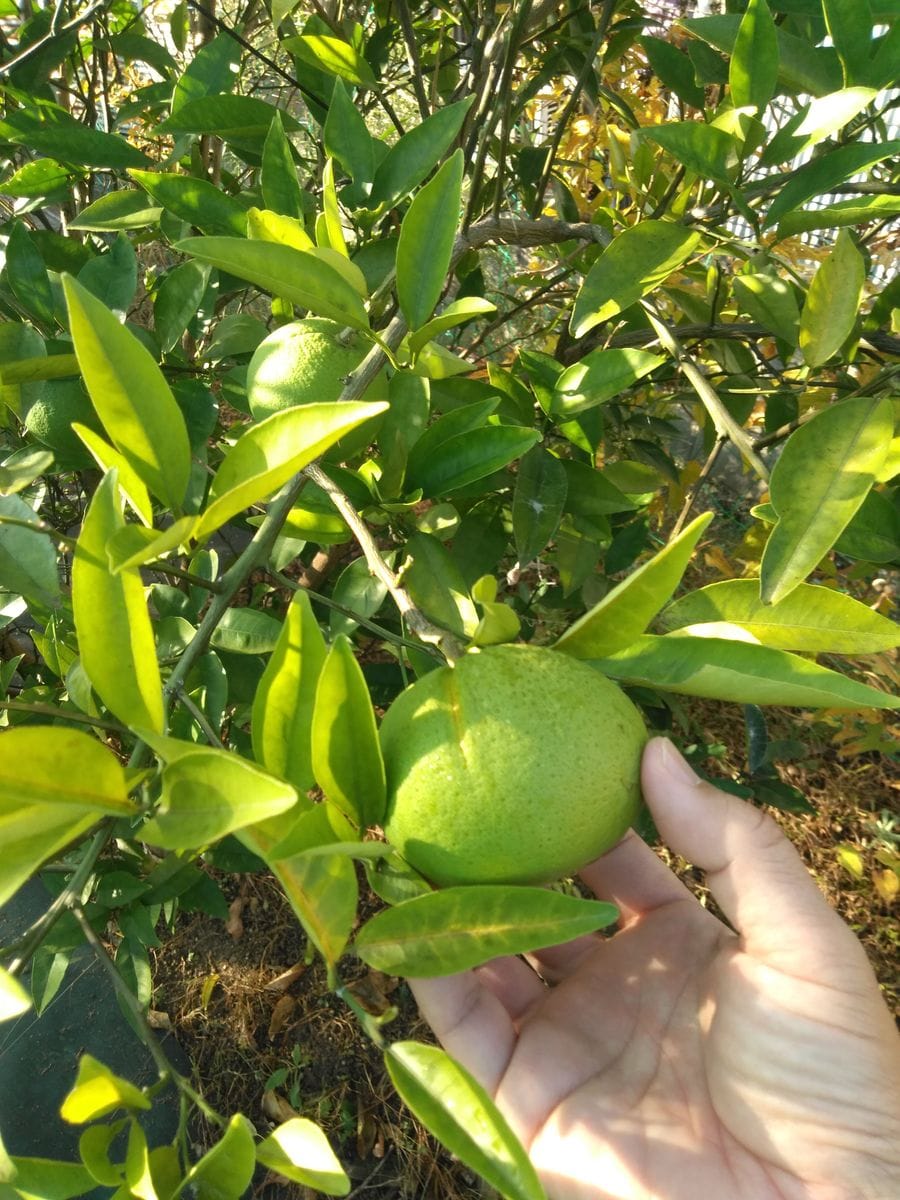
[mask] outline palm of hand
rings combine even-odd
[[[741,952],[737,939],[690,899],[669,904],[606,942],[584,949],[573,969],[515,1019],[515,1000],[504,996],[519,1031],[515,1048],[497,1090],[497,1099],[531,1153],[551,1196],[576,1198],[601,1195],[695,1200],[702,1195],[720,1200],[847,1200],[848,1193],[827,1180],[846,1177],[846,1168],[834,1164],[852,1131],[853,1107],[838,1084],[852,1068],[855,1038],[848,1029],[844,1043],[836,1039],[834,1022],[852,1008],[851,997],[835,996],[826,988],[778,975]]]
[[[650,743],[644,759],[643,789],[659,830],[672,849],[707,872],[707,884],[739,936],[705,910],[635,834],[584,870],[581,877],[597,896],[620,906],[621,928],[612,938],[587,937],[520,959],[499,959],[471,973],[412,983],[420,1006],[442,1043],[490,1091],[533,1160],[552,1200],[890,1200],[900,1194],[900,1044],[861,945],[823,899],[795,852],[771,819],[697,779],[673,748],[660,739]]]

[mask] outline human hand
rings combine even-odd
[[[707,912],[635,833],[580,874],[596,895],[621,907],[619,930],[612,938],[589,936],[520,959],[504,957],[474,971],[437,979],[411,981],[419,1006],[445,1048],[485,1086],[528,1151],[550,1196],[557,1200],[886,1200],[900,1196],[900,1043],[861,945],[823,898],[795,851],[770,816],[698,779],[671,744],[659,738],[649,744],[643,763],[643,791],[662,838],[675,852],[706,871],[708,887],[738,934]]]

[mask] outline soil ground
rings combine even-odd
[[[321,1122],[354,1181],[354,1193],[370,1200],[410,1197],[450,1200],[485,1195],[483,1185],[421,1129],[397,1101],[376,1050],[345,1005],[329,991],[319,962],[305,963],[305,938],[273,879],[263,875],[222,877],[233,912],[229,923],[202,915],[186,917],[156,955],[154,1006],[163,1025],[170,1021],[208,1101],[221,1113],[244,1111],[261,1132],[295,1112]],[[803,741],[804,754],[778,771],[815,806],[815,813],[775,813],[826,895],[863,941],[892,1010],[900,1008],[897,922],[883,862],[897,839],[891,824],[900,780],[887,755],[873,751],[841,756],[840,747],[852,735],[873,738],[872,729],[847,726],[839,720],[802,724],[797,712],[767,712],[770,737]],[[693,761],[719,779],[739,778],[745,761],[742,723],[732,707],[695,700],[684,711],[696,749]],[[363,1007],[380,1013],[393,1004],[399,1013],[386,1030],[389,1039],[431,1039],[403,982],[381,976],[349,957],[341,967]],[[305,1189],[270,1179],[259,1188],[264,1197],[300,1197]],[[698,873],[660,851],[705,903],[709,901]],[[215,1139],[207,1129],[196,1128],[197,1149]]]

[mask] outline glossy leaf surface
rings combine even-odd
[[[696,545],[712,518],[712,513],[706,513],[697,518],[663,549],[608,592],[599,603],[570,627],[556,643],[556,649],[580,658],[600,658],[627,646],[644,632],[655,615],[671,597],[682,577]]]
[[[823,410],[790,436],[772,473],[770,484],[771,502],[780,517],[766,544],[761,563],[761,597],[768,604],[784,599],[818,564],[861,506],[887,454],[893,431],[893,408],[887,399],[856,398],[844,401]]]
[[[614,905],[604,902],[584,900],[535,887],[492,885],[470,885],[445,888],[408,900],[376,915],[363,926],[353,943],[357,954],[369,965],[389,974],[417,977],[431,977],[463,971],[502,955],[520,954],[568,941],[614,922],[619,914]]]
[[[422,1123],[446,1145],[458,1158],[476,1171],[507,1200],[544,1200],[544,1192],[531,1162],[497,1107],[477,1081],[440,1048],[410,1041],[391,1044],[386,1052],[385,1061],[391,1080],[404,1101]]]
[[[463,173],[463,154],[458,149],[442,166],[428,183],[417,192],[403,219],[397,252],[397,293],[401,310],[411,330],[417,331],[429,320],[444,288],[458,224]]]

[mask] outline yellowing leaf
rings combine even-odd
[[[134,1085],[116,1075],[103,1064],[88,1054],[83,1054],[79,1062],[79,1068],[75,1084],[64,1100],[59,1113],[64,1120],[73,1124],[81,1124],[98,1119],[120,1108],[146,1110],[151,1108],[151,1101]]]
[[[863,856],[856,847],[846,843],[837,846],[835,852],[838,862],[857,880],[863,879],[865,874],[865,865]]]

